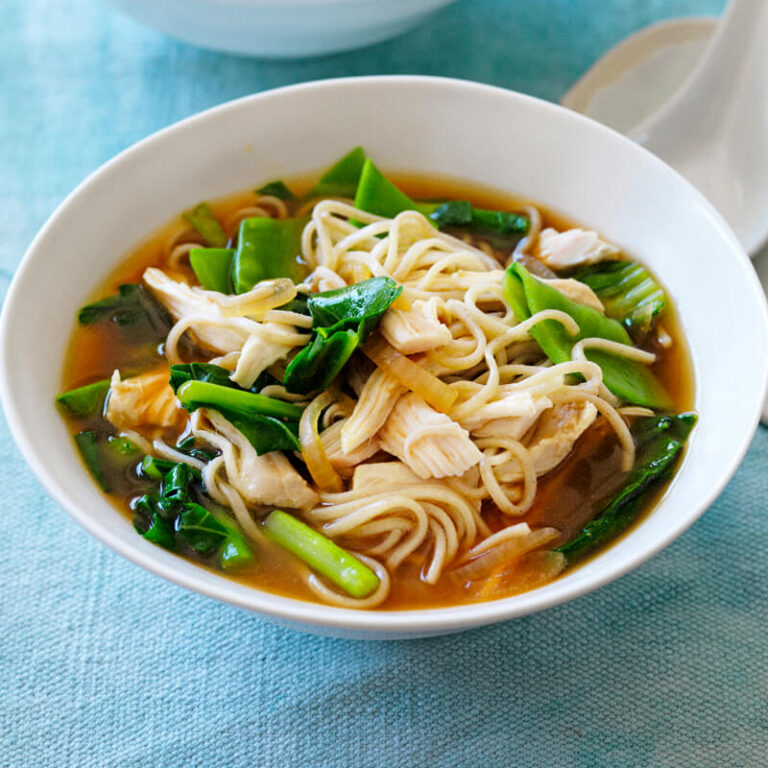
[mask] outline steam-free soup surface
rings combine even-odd
[[[622,469],[622,450],[614,431],[600,417],[578,440],[570,454],[557,467],[539,479],[534,504],[518,521],[528,522],[532,527],[553,526],[561,535],[549,548],[573,538],[606,504],[625,483],[627,475]],[[513,569],[501,566],[480,583],[470,582],[448,568],[436,584],[425,583],[423,547],[405,560],[393,574],[390,594],[380,608],[395,610],[446,606],[504,597],[536,586],[548,579],[546,560],[536,556],[524,556]],[[137,343],[115,322],[78,326],[73,335],[63,377],[63,392],[108,377],[118,368],[124,377],[155,370],[163,373],[168,367],[158,345]],[[661,331],[644,340],[641,346],[658,356],[651,369],[671,397],[671,412],[687,411],[692,405],[693,385],[686,348],[672,306],[665,307]],[[201,239],[178,219],[170,223],[139,246],[93,294],[94,300],[115,293],[122,283],[139,283],[146,267],[156,266],[177,278],[195,284],[196,278],[185,258],[173,267],[168,267],[169,243]],[[306,582],[306,567],[278,545],[267,540],[259,543],[255,561],[231,577],[263,590],[304,600],[316,600]],[[412,176],[390,176],[411,198],[419,200],[470,200],[477,208],[519,212],[525,202],[468,184]],[[113,492],[109,497],[129,520],[133,517],[131,502],[139,491],[134,471],[110,478]],[[244,192],[210,203],[218,221],[226,222],[255,199],[252,192]],[[482,515],[493,531],[509,526],[510,519],[486,501]],[[540,206],[542,226],[565,230],[578,225]],[[108,427],[100,413],[90,419],[70,419],[73,432],[90,428],[103,429]],[[210,357],[186,340],[181,351],[191,361]],[[484,247],[494,250],[501,269],[510,253],[489,238]],[[289,185],[295,190],[306,191],[312,184],[296,180]],[[171,429],[165,437],[172,443],[179,437]],[[302,203],[287,202],[292,214]],[[645,505],[645,514],[654,505],[652,500]]]

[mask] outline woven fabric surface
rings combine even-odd
[[[88,536],[44,493],[15,450],[4,421],[0,422],[0,768],[109,768],[245,766],[549,766],[563,768],[767,766],[768,753],[768,430],[761,427],[738,474],[706,515],[672,546],[629,575],[589,596],[535,616],[459,635],[408,642],[364,643],[301,635],[177,588],[131,565]],[[628,33],[667,16],[719,13],[722,0],[463,0],[403,37],[362,51],[298,62],[264,62],[201,51],[140,27],[95,0],[5,0],[0,6],[0,290],[3,295],[25,248],[51,211],[81,179],[121,149],[178,119],[231,98],[303,80],[358,74],[425,73],[481,80],[555,100],[601,53]]]

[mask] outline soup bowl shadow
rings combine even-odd
[[[370,639],[406,638],[450,633],[534,613],[592,591],[631,570],[675,539],[708,508],[736,470],[754,434],[768,378],[768,315],[762,291],[746,254],[720,215],[689,183],[650,153],[608,128],[560,107],[516,93],[464,81],[422,77],[374,77],[315,82],[272,91],[231,102],[178,123],[128,149],[93,174],[62,203],[32,243],[15,276],[0,319],[0,393],[12,433],[27,462],[54,499],[89,532],[134,563],[184,587],[304,631]],[[201,200],[219,197],[276,178],[303,175],[324,167],[360,143],[384,169],[462,179],[535,200],[598,231],[649,266],[669,289],[690,347],[700,418],[679,471],[656,508],[615,545],[543,588],[492,602],[415,611],[353,611],[269,594],[212,573],[159,548],[137,535],[129,521],[102,495],[79,460],[66,425],[53,405],[76,312],[131,248],[171,218]]]

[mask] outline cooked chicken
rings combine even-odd
[[[572,301],[579,303],[592,308],[603,314],[606,312],[601,301],[590,287],[584,283],[574,279],[542,279],[542,282],[556,289]]]
[[[513,390],[508,392],[502,397],[485,404],[463,419],[459,423],[477,437],[501,436],[516,440],[520,440],[544,410],[552,406],[551,400],[544,396],[533,396],[529,391]]]
[[[544,411],[530,436],[527,446],[534,461],[537,476],[544,474],[558,465],[570,452],[575,442],[593,422],[597,415],[597,409],[591,402],[567,403]]]
[[[255,323],[251,333],[241,350],[237,365],[231,379],[244,388],[250,388],[261,373],[274,363],[286,357],[295,347],[300,346],[309,339],[309,335],[304,336],[301,343],[297,343],[300,336],[289,326],[271,322]]]
[[[219,354],[225,354],[240,350],[250,335],[259,324],[255,321],[241,317],[225,317],[219,305],[211,299],[210,292],[171,279],[160,270],[155,268],[149,268],[144,272],[143,280],[155,296],[168,310],[176,321],[185,316],[195,318],[190,327],[200,345]]]
[[[400,459],[422,478],[461,475],[470,467],[478,463],[483,456],[471,440],[468,432],[447,416],[432,409],[424,400],[414,393],[408,393],[399,399],[379,433],[382,448]]]
[[[324,450],[333,468],[342,476],[349,476],[353,473],[355,466],[366,460],[378,452],[380,448],[378,438],[371,438],[346,455],[342,449],[342,430],[347,420],[343,419],[333,423],[320,434]]]
[[[588,265],[617,256],[620,250],[602,240],[596,232],[577,228],[560,232],[551,228],[546,228],[540,233],[538,241],[538,258],[551,268],[556,270]]]
[[[227,479],[236,489],[247,503],[254,505],[270,505],[302,509],[306,509],[318,503],[319,498],[282,452],[275,451],[259,456],[248,440],[227,420],[216,411],[205,410],[205,414],[217,432],[229,440],[238,449],[226,463]]]
[[[350,454],[379,432],[400,396],[406,391],[405,387],[381,369],[377,369],[367,378],[353,412],[341,429],[341,445],[345,454]]]
[[[180,405],[169,383],[167,371],[146,374],[122,380],[117,369],[112,376],[105,414],[107,420],[118,429],[157,428],[181,428],[187,417],[187,413]]]
[[[410,309],[404,310],[390,307],[384,315],[379,326],[379,330],[389,343],[402,354],[409,355],[428,351],[444,345],[452,340],[452,333],[439,319],[437,314],[438,304],[434,298],[427,301],[415,300]]]

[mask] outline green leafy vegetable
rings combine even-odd
[[[191,412],[200,407],[206,407],[246,417],[257,416],[269,416],[280,419],[299,420],[304,409],[297,405],[255,393],[202,381],[191,380],[182,384],[177,390],[176,394],[183,407]]]
[[[249,291],[260,281],[280,277],[287,277],[299,284],[307,274],[306,266],[300,260],[302,232],[307,221],[307,217],[280,219],[274,219],[267,217],[246,218],[241,222],[237,245],[232,264],[232,280],[235,293],[239,294]]]
[[[141,465],[143,471],[147,470],[154,478],[160,472],[161,483],[158,489],[135,499],[132,505],[134,513],[134,526],[145,538],[171,551],[176,551],[182,545],[207,559],[214,557],[218,566],[224,570],[235,570],[253,561],[254,553],[228,514],[211,500],[207,500],[211,510],[194,500],[200,495],[199,482],[199,473],[188,465],[145,457]]]
[[[323,390],[328,388],[346,364],[351,356],[361,343],[359,333],[352,330],[341,330],[326,336],[316,333],[311,342],[291,361],[286,370],[284,384],[287,391],[305,394],[315,390]]]
[[[105,379],[69,391],[61,394],[56,398],[56,402],[70,415],[79,418],[85,418],[95,415],[102,410],[105,398],[110,386],[110,381]]]
[[[400,213],[407,210],[417,210],[427,217],[438,207],[440,203],[417,203],[407,196],[385,177],[383,173],[374,165],[370,159],[366,159],[360,176],[354,201],[355,208],[386,218],[394,218]]]
[[[266,184],[255,191],[257,194],[271,196],[287,201],[295,201],[297,198],[295,194],[288,188],[282,180],[277,180]]]
[[[236,389],[240,389],[236,383],[231,380],[231,372],[224,368],[210,363],[190,363],[170,365],[170,384],[175,393],[183,383],[193,380],[207,382]]]
[[[138,463],[139,452],[135,445],[125,438],[106,434],[92,430],[84,430],[74,436],[75,442],[87,467],[102,489],[106,492],[114,492],[116,484],[124,484],[120,479],[130,467]]]
[[[584,268],[575,273],[573,277],[591,287],[603,303],[607,315],[620,321],[631,332],[642,334],[649,332],[654,317],[662,311],[666,303],[664,291],[645,267],[638,263],[625,261],[606,261]]]
[[[615,498],[573,539],[556,550],[564,554],[569,563],[580,559],[614,538],[631,523],[642,509],[646,498],[655,487],[669,475],[678,459],[697,418],[692,412],[679,415],[641,418],[637,420],[632,429],[637,448],[636,460],[625,485]]]
[[[309,194],[309,197],[343,197],[354,198],[366,156],[362,147],[356,147],[343,157],[327,170]]]
[[[205,289],[225,294],[232,294],[232,285],[231,274],[234,249],[220,248],[195,248],[190,250],[189,257],[192,268],[201,286]]]
[[[309,295],[307,303],[313,322],[313,328],[355,329],[360,333],[362,342],[378,323],[382,315],[402,292],[402,286],[390,278],[385,276],[371,278],[346,287]]]
[[[377,325],[383,314],[402,291],[402,287],[389,277],[376,277],[346,287],[308,296],[308,307],[313,319],[313,336],[310,342],[288,365],[283,384],[289,392],[307,393],[313,390],[328,388],[357,348],[364,343],[368,335]]]
[[[183,218],[201,235],[207,245],[217,248],[225,248],[228,243],[228,239],[217,219],[216,219],[210,206],[207,202],[202,202],[189,211],[183,214]]]
[[[280,510],[274,510],[264,519],[263,527],[268,537],[306,563],[338,587],[357,599],[365,598],[375,591],[379,584],[379,579],[371,569],[327,538],[296,518]]]
[[[525,216],[507,212],[474,208],[468,201],[450,201],[440,205],[428,216],[439,228],[452,227],[463,227],[479,231],[496,232],[507,235],[525,235],[530,227],[530,220]]]
[[[551,361],[558,363],[570,360],[572,347],[579,339],[596,337],[632,346],[632,341],[620,323],[604,316],[592,308],[573,302],[556,289],[535,278],[518,262],[507,268],[504,278],[504,295],[518,318],[524,320],[543,310],[550,309],[560,310],[571,316],[579,326],[580,332],[576,337],[571,337],[562,325],[554,320],[543,320],[531,330],[531,334]],[[660,383],[646,365],[599,350],[585,350],[586,357],[600,366],[603,372],[603,381],[610,391],[625,401],[657,409],[669,407],[669,397]]]
[[[136,284],[123,284],[119,286],[119,293],[82,307],[78,314],[78,319],[81,324],[92,324],[105,321],[115,323],[134,339],[157,340],[166,338],[172,324],[171,317],[143,286]]]

